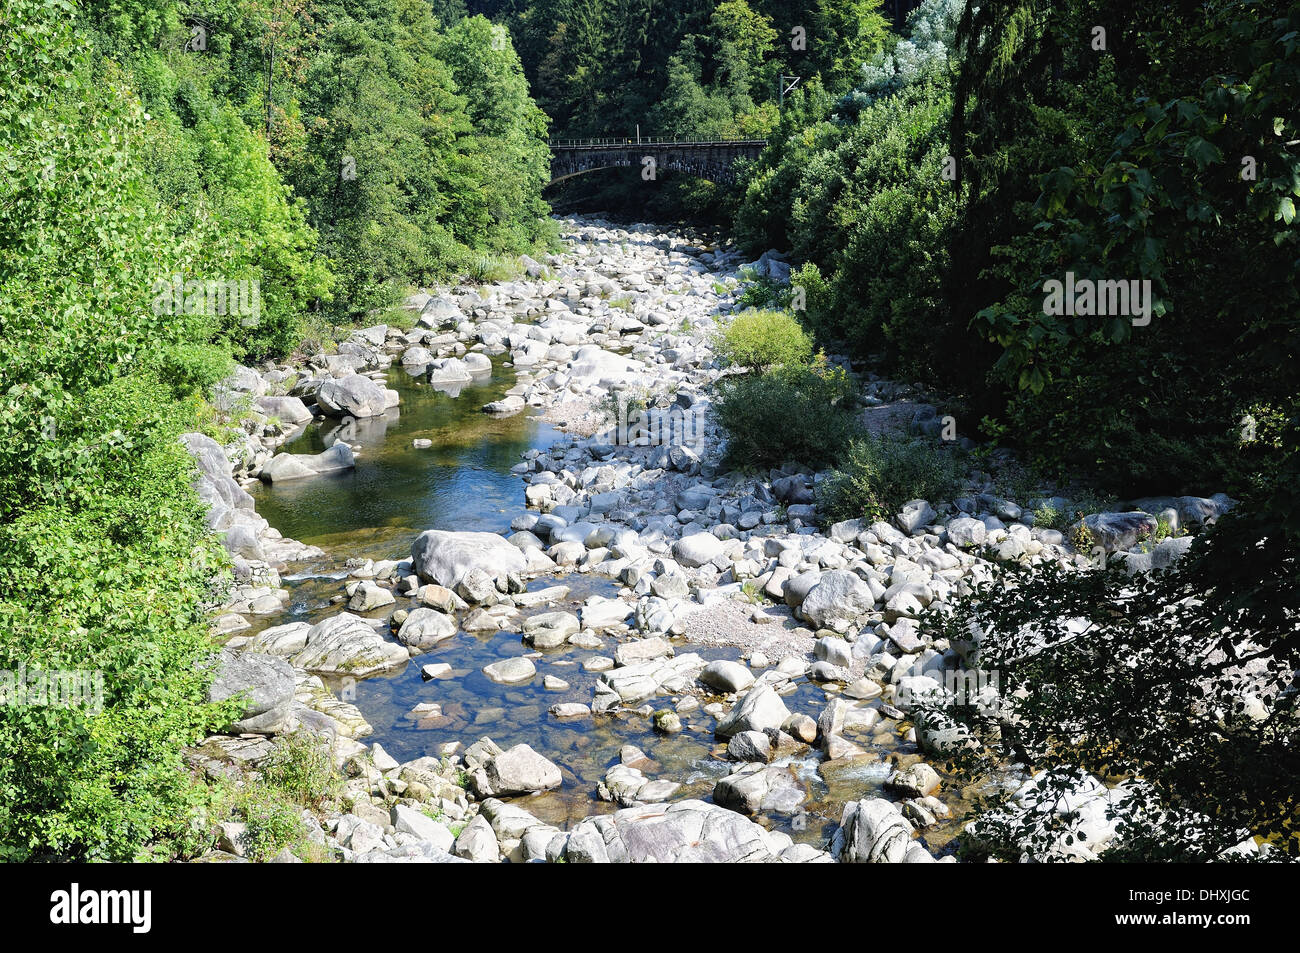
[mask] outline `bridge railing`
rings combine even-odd
[[[682,148],[697,147],[749,147],[766,145],[766,139],[749,140],[710,139],[700,140],[684,140],[673,137],[608,137],[604,138],[574,139],[550,139],[547,145],[552,149],[598,149],[614,147],[653,145]]]

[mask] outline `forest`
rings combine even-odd
[[[939,391],[962,436],[1015,451],[1035,473],[1128,500],[1153,494],[1228,494],[1241,505],[1194,549],[1186,570],[1141,592],[1153,615],[1172,605],[1186,630],[1249,632],[1265,664],[1293,672],[1300,664],[1297,627],[1300,449],[1300,5],[1282,0],[933,0],[885,5],[870,0],[0,0],[0,544],[0,668],[92,668],[105,673],[105,710],[0,709],[0,860],[176,857],[207,794],[179,768],[179,750],[229,720],[229,710],[205,702],[200,661],[211,651],[206,622],[225,555],[205,528],[180,433],[218,431],[211,389],[238,365],[290,361],[392,312],[411,291],[463,278],[488,282],[520,274],[519,258],[559,248],[553,208],[597,209],[640,220],[705,223],[732,236],[751,260],[774,248],[793,265],[787,279],[752,275],[744,303],[792,313],[813,354],[820,350]],[[1222,812],[1295,854],[1295,689],[1249,748],[1205,747],[1153,778],[1167,804],[1197,789]],[[753,457],[852,471],[852,442],[837,428],[838,389],[814,363],[796,373],[755,374],[733,390],[735,441],[752,439]],[[1172,735],[1150,736],[1142,690],[1090,669],[1066,673],[1092,688],[1041,710],[1025,750],[1117,771],[1159,761]],[[550,188],[548,139],[635,135],[767,141],[730,187],[670,173],[649,187],[632,171],[614,169]],[[1024,587],[1027,603],[1003,606],[1008,626],[1040,606],[1120,605],[1124,580],[1045,578]],[[258,316],[158,305],[159,289],[217,278],[258,287]],[[1146,320],[1092,306],[1047,308],[1045,289],[1069,276],[1074,285],[1148,288]],[[1118,729],[1132,749],[1056,749],[1048,726],[1126,710]],[[772,435],[793,406],[808,427]],[[1134,857],[1179,851],[1135,838]],[[1146,657],[1129,630],[1116,643]]]

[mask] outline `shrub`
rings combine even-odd
[[[872,435],[855,440],[849,446],[841,466],[823,483],[818,495],[819,508],[826,519],[836,521],[865,517],[874,520],[886,520],[899,511],[904,503],[914,499],[938,501],[950,496],[959,489],[963,469],[953,453],[927,440],[919,438],[885,437]]]
[[[337,790],[339,779],[333,769],[330,744],[320,737],[307,732],[294,732],[278,739],[276,751],[262,767],[263,780],[297,804],[310,807],[319,805],[330,798]]]
[[[727,378],[722,383],[716,413],[729,434],[726,461],[736,467],[773,467],[791,460],[818,468],[834,461],[858,429],[854,416],[845,406],[851,388],[844,370],[818,362],[811,365],[786,367],[767,374]]]
[[[717,333],[714,348],[725,363],[756,371],[769,367],[806,364],[812,356],[812,341],[795,318],[784,312],[761,310],[750,310],[736,316]]]

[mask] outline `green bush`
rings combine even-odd
[[[869,436],[852,441],[840,466],[821,486],[818,492],[818,507],[825,518],[833,522],[864,517],[873,520],[889,520],[907,502],[914,499],[924,499],[936,503],[949,498],[960,488],[963,469],[959,461],[950,450],[923,438]]]
[[[762,375],[749,375],[726,378],[720,385],[720,396],[716,406],[717,417],[729,434],[726,461],[734,467],[772,467],[793,461],[817,468],[835,461],[858,428],[855,417],[845,405],[851,390],[845,371],[818,363],[806,366],[790,366]]]
[[[141,152],[148,135],[143,109],[129,89],[96,76],[92,56],[70,6],[53,0],[4,0],[0,20],[23,28],[0,31],[0,83],[9,104],[0,113],[0,140],[12,146],[11,167],[30,171],[0,181],[0,363],[5,380],[0,389],[0,671],[77,673],[93,689],[76,704],[0,704],[0,859],[132,860],[184,825],[199,793],[183,769],[180,751],[222,722],[228,712],[203,702],[209,646],[204,605],[223,556],[206,535],[200,504],[191,486],[193,462],[177,437],[193,423],[189,407],[172,398],[214,374],[221,357],[206,350],[211,326],[198,315],[156,313],[149,292],[155,277],[182,268],[182,254],[142,174]]]
[[[717,332],[714,344],[716,352],[725,364],[739,366],[751,371],[759,371],[765,368],[806,364],[812,356],[812,341],[795,318],[785,312],[762,310],[749,310],[735,317]]]

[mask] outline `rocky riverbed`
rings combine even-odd
[[[992,560],[1087,562],[1062,531],[1033,525],[1040,505],[1067,511],[1066,499],[1008,499],[987,473],[971,473],[967,492],[954,500],[912,501],[889,522],[821,523],[816,506],[819,475],[804,467],[747,475],[720,468],[725,441],[709,411],[719,368],[710,345],[716,321],[734,311],[743,260],[706,236],[567,218],[564,253],[525,263],[528,277],[478,288],[435,289],[407,300],[412,327],[377,325],[298,365],[240,369],[226,384],[227,400],[250,402],[246,437],[227,445],[188,434],[211,524],[230,553],[237,583],[213,618],[221,648],[213,698],[244,693],[243,719],[189,753],[195,769],[227,778],[254,772],[287,734],[308,732],[326,744],[346,781],[341,809],[307,817],[315,840],[337,859],[352,861],[951,861],[957,819],[970,797],[926,759],[954,740],[909,718],[910,700],[945,689],[945,673],[964,665],[960,649],[932,636],[918,619],[988,575]],[[1142,569],[1176,561],[1190,536],[1143,545],[1158,526],[1196,528],[1232,505],[1221,496],[1153,499],[1086,518],[1092,543]],[[937,433],[938,414],[905,387],[863,375],[864,424],[875,429]],[[1124,793],[1097,783],[1080,790],[1079,837],[1052,856],[1095,856],[1115,833],[1103,807]],[[237,859],[246,852],[236,824],[211,859]],[[1002,780],[1031,802],[1033,781],[1010,773]],[[780,259],[767,255],[752,268],[780,272]],[[639,433],[670,439],[627,442]]]

